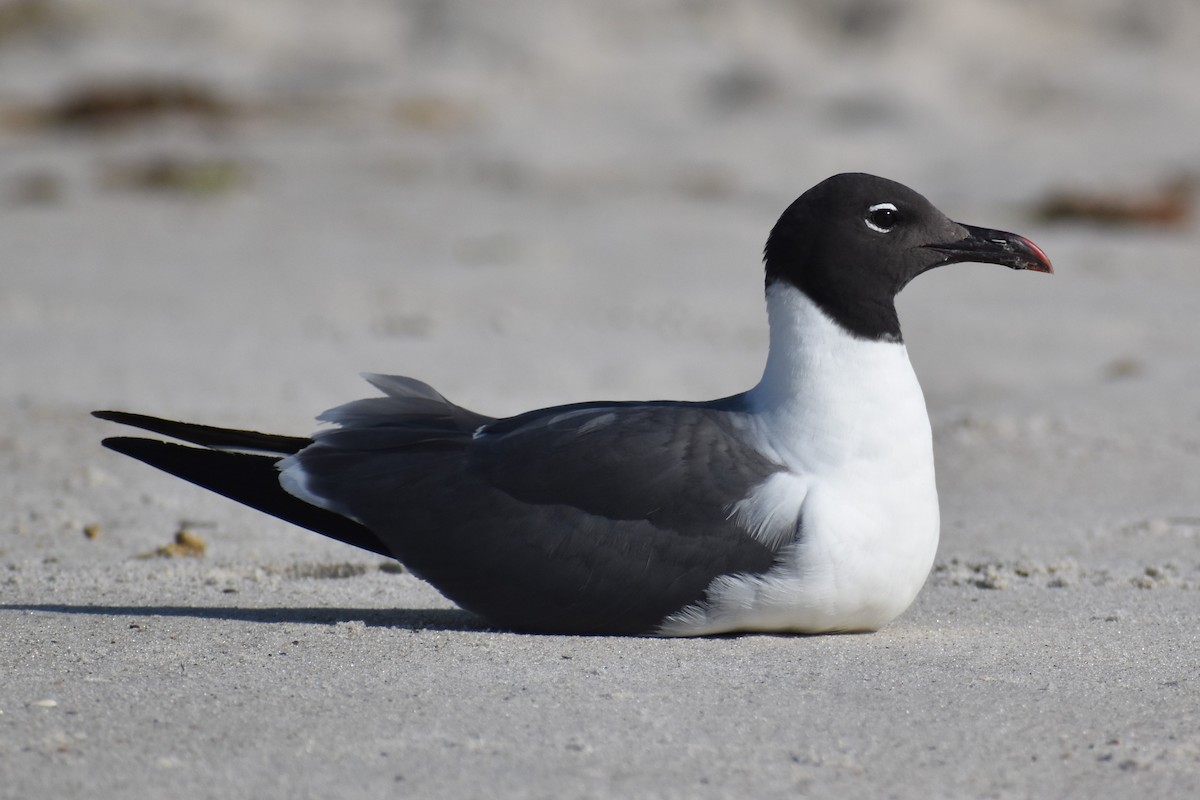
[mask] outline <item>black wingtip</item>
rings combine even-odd
[[[178,445],[168,445],[168,443],[136,437],[107,437],[101,440],[101,445],[108,449],[131,457],[157,467],[157,463],[149,458],[158,447],[168,446],[180,447]]]
[[[126,442],[137,441],[134,437],[107,437],[101,440],[101,445],[107,448],[126,455],[130,454],[124,446]]]
[[[90,413],[93,417],[144,430],[205,447],[223,450],[236,450],[267,453],[277,455],[291,455],[312,443],[310,438],[271,434],[174,421],[137,413],[107,410],[97,410]]]
[[[279,483],[277,465],[279,457],[205,449],[139,437],[112,437],[102,440],[103,446],[260,511],[329,537],[381,555],[392,557],[391,551],[369,529],[350,519],[303,501],[286,492]]]

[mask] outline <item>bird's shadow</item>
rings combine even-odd
[[[478,616],[460,609],[294,608],[257,608],[233,606],[147,606],[74,604],[0,604],[0,611],[38,612],[75,615],[131,617],[185,617],[259,623],[288,623],[322,625],[357,622],[370,626],[413,630],[452,631],[483,631],[492,629]]]
[[[0,611],[33,612],[56,614],[139,618],[166,617],[209,619],[266,624],[288,623],[318,625],[359,622],[367,626],[415,631],[509,633],[521,636],[598,636],[604,638],[654,638],[653,634],[554,632],[497,627],[471,612],[459,608],[419,609],[340,608],[321,607],[261,608],[230,606],[151,606],[72,604],[14,604],[0,604]],[[736,631],[702,637],[709,640],[739,639],[749,636],[787,639],[804,638],[809,635],[783,632],[740,632]],[[867,632],[848,632],[838,636],[866,636]]]

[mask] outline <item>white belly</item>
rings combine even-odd
[[[917,469],[873,496],[863,496],[860,482],[835,479],[810,486],[802,504],[797,538],[783,547],[774,568],[764,574],[722,576],[711,583],[705,600],[673,616],[659,629],[662,635],[703,635],[742,630],[785,631],[804,633],[875,630],[897,617],[912,603],[930,571],[938,543],[939,515],[931,462],[925,470]]]

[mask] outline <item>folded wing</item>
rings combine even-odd
[[[201,445],[203,449],[138,438],[106,439],[106,445],[192,482],[296,524],[374,552],[395,556],[457,603],[504,627],[538,631],[647,633],[673,612],[702,599],[709,584],[719,575],[766,572],[774,562],[777,548],[750,535],[733,516],[732,506],[781,468],[745,444],[737,397],[719,404],[658,403],[593,403],[552,408],[498,420],[456,406],[425,384],[406,377],[368,376],[386,396],[356,401],[327,412],[321,419],[335,424],[308,439],[200,426],[117,412],[97,412],[97,416]]]
[[[726,407],[683,403],[594,403],[546,409],[498,421],[471,414],[441,399],[416,414],[400,413],[391,396],[347,405],[325,416],[342,427],[317,435],[314,444],[284,462],[284,483],[299,496],[364,524],[389,546],[394,555],[457,603],[507,627],[541,630],[646,633],[670,613],[701,599],[710,582],[720,574],[765,572],[773,564],[776,549],[761,543],[731,519],[731,505],[780,469],[734,436],[742,419],[732,399]]]

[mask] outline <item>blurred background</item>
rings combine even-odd
[[[305,432],[318,411],[369,392],[356,373],[366,370],[418,375],[458,402],[495,415],[584,398],[707,398],[742,391],[759,377],[766,343],[759,254],[770,225],[796,195],[836,171],[870,171],[910,184],[957,220],[1029,234],[1052,256],[1059,274],[1051,278],[968,264],[921,278],[902,296],[902,322],[934,419],[951,542],[973,552],[1086,553],[1084,542],[1138,525],[1196,517],[1195,472],[1200,445],[1200,328],[1194,308],[1200,281],[1191,194],[1200,160],[1200,4],[1187,0],[884,0],[576,3],[365,0],[0,0],[0,486],[11,498],[4,527],[21,532],[8,552],[76,551],[78,528],[96,520],[155,542],[147,527],[216,502],[102,452],[88,410],[108,406],[286,432]],[[146,508],[119,506],[144,488]],[[1019,511],[1000,503],[1018,491]]]
[[[1195,0],[576,0],[0,0],[0,608],[0,796],[342,796],[530,795],[963,796],[1197,796],[1196,659],[1200,576],[1200,254],[1192,196],[1200,163],[1200,3]],[[963,263],[919,277],[899,298],[906,341],[931,411],[943,536],[932,576],[910,612],[876,636],[648,642],[440,631],[446,602],[381,559],[279,522],[104,450],[98,440],[120,431],[87,415],[101,407],[284,433],[306,433],[321,410],[372,393],[359,371],[416,375],[466,407],[497,415],[583,399],[707,399],[746,390],[760,377],[767,340],[759,253],[779,213],[807,187],[839,171],[871,171],[909,184],[956,220],[1024,233],[1050,253],[1055,276]]]

